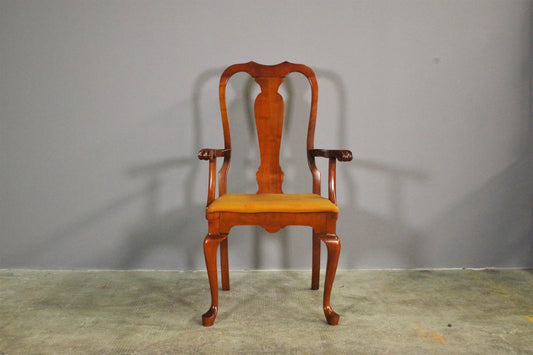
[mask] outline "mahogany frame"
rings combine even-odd
[[[258,186],[257,194],[270,193],[282,193],[283,173],[279,164],[279,156],[283,127],[284,105],[283,99],[278,90],[286,75],[292,72],[299,72],[307,78],[311,86],[311,105],[307,136],[307,158],[312,178],[312,193],[321,195],[321,176],[315,162],[316,157],[329,159],[328,178],[328,199],[336,205],[336,161],[352,161],[352,153],[348,150],[314,149],[314,138],[316,122],[318,93],[317,79],[312,69],[304,65],[285,62],[275,65],[263,65],[253,62],[232,65],[225,70],[220,79],[219,94],[224,140],[224,149],[201,149],[198,154],[198,159],[209,161],[207,207],[215,200],[217,180],[216,167],[216,158],[223,158],[223,162],[218,174],[218,193],[219,197],[227,193],[227,177],[231,159],[231,140],[226,101],[226,85],[231,76],[239,72],[248,72],[262,88],[255,101],[254,109],[261,159],[261,163],[256,175]],[[259,225],[272,234],[289,225],[302,225],[312,227],[312,276],[311,289],[315,290],[319,288],[320,259],[320,241],[324,242],[327,248],[327,261],[323,300],[323,309],[328,325],[338,325],[339,315],[333,311],[330,302],[330,296],[336,272],[340,251],[340,241],[336,233],[337,212],[315,212],[297,213],[267,212],[262,213],[212,212],[205,211],[208,222],[208,233],[204,240],[204,253],[211,293],[211,307],[202,317],[203,326],[212,326],[218,311],[217,251],[220,244],[222,290],[229,290],[228,237],[231,228],[238,225]]]

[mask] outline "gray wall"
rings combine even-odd
[[[339,164],[339,203],[342,211],[337,228],[343,244],[340,268],[533,266],[532,29],[532,2],[515,0],[341,1],[141,1],[5,0],[0,2],[0,202],[0,267],[203,269],[202,241],[207,229],[204,217],[208,166],[195,158],[200,147],[222,147],[222,138],[217,99],[218,76],[228,64],[253,60],[270,65],[286,60],[308,64],[317,71],[320,88],[317,147],[351,149],[357,158],[351,163]],[[237,227],[229,238],[232,269],[310,269],[310,230],[293,226],[273,236],[253,227]],[[304,149],[297,137],[304,129],[306,95],[294,96],[289,107],[294,116],[288,122],[289,139],[283,143],[288,192],[310,189],[310,179],[305,170]],[[234,163],[232,191],[253,191],[254,155],[250,126],[233,122],[235,145],[245,150]],[[231,81],[231,111],[243,119],[248,104],[233,93],[250,87],[245,75]],[[284,90],[287,96],[300,89],[308,93],[300,76],[290,77]]]

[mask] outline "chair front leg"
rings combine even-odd
[[[328,257],[327,259],[326,276],[324,286],[323,307],[325,316],[328,324],[333,325],[337,325],[339,320],[339,315],[333,311],[330,302],[330,298],[339,258],[340,252],[340,241],[336,234],[327,234],[320,239],[326,244]]]
[[[313,229],[312,250],[312,277],[311,290],[319,290],[320,272],[321,241],[319,236]]]
[[[212,234],[208,234],[204,240],[204,254],[210,287],[211,295],[211,307],[206,313],[202,315],[202,322],[204,326],[213,326],[218,310],[218,291],[217,268],[217,260],[216,258],[218,246],[227,236],[224,236]]]

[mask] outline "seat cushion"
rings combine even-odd
[[[338,207],[328,199],[312,193],[300,194],[278,194],[269,193],[265,194],[226,194],[214,200],[207,208],[207,213],[218,212],[260,213],[263,212],[288,212],[292,213],[307,212],[333,212],[338,213]]]

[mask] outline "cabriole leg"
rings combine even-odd
[[[340,240],[335,234],[328,234],[321,239],[326,244],[328,257],[327,261],[326,274],[324,285],[323,307],[325,316],[328,324],[333,325],[337,325],[339,320],[339,315],[333,311],[330,302],[330,298],[340,253]]]
[[[211,295],[211,307],[206,313],[202,315],[202,322],[204,326],[213,326],[218,310],[218,291],[217,268],[217,260],[216,258],[218,246],[227,236],[208,234],[204,240],[204,254],[210,287]]]

